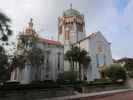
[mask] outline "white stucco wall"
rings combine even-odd
[[[27,65],[26,63],[24,68],[21,68],[17,67],[13,69],[11,73],[11,78],[9,79],[13,80],[16,80],[21,82],[22,83],[29,83],[31,81],[35,80],[35,73],[38,73],[40,76],[40,80],[56,80],[58,76],[59,73],[63,73],[64,69],[64,50],[63,46],[59,45],[60,46],[56,45],[58,46],[54,45],[48,45],[39,43],[38,45],[37,43],[37,47],[42,49],[44,52],[45,57],[44,60],[44,64],[40,66],[38,66],[38,67],[40,71],[39,73],[35,70],[37,69],[28,64]],[[48,65],[49,72],[46,67],[47,67],[46,62],[47,56],[45,55],[47,50],[48,51],[50,52],[49,54],[49,59],[48,57],[49,67]],[[58,67],[58,60],[60,60],[59,62],[60,62],[59,66],[61,67],[59,69]],[[59,59],[58,57],[58,53],[60,53]],[[47,75],[48,77],[45,76]]]
[[[103,65],[104,65],[104,62],[108,67],[111,63],[112,65],[112,58],[110,44],[100,32],[96,32],[96,33],[90,35],[86,38],[81,41],[80,41],[78,45],[79,45],[81,49],[85,49],[89,54],[91,58],[91,64],[92,65],[88,66],[87,73],[87,80],[90,81],[91,81],[95,79],[99,79],[100,77],[100,67],[98,66]],[[100,46],[102,50],[100,51],[98,51],[99,46]]]

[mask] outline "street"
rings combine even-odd
[[[81,99],[75,99],[78,100],[133,100],[133,91],[131,92],[132,91],[128,92],[125,92],[113,94],[105,95],[100,96],[88,97]]]

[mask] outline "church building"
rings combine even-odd
[[[68,49],[69,50],[71,45],[75,45],[80,47],[82,49],[86,50],[91,59],[91,63],[92,64],[88,65],[87,69],[84,69],[84,71],[86,71],[84,76],[87,78],[87,81],[93,81],[94,79],[105,78],[105,76],[104,72],[105,68],[111,64],[112,64],[112,56],[111,51],[110,44],[105,38],[102,34],[101,32],[86,33],[85,26],[85,24],[84,15],[82,14],[78,11],[72,8],[72,4],[71,7],[62,13],[64,14],[58,18],[58,28],[59,32],[58,37],[59,41],[64,45],[64,53],[66,53]],[[64,64],[64,68],[67,70],[70,68],[66,69],[69,65],[69,62],[65,61]]]
[[[11,78],[12,82],[14,80],[19,81],[24,83],[28,83],[35,80],[40,80],[40,81],[47,80],[57,80],[59,74],[64,73],[64,71],[68,71],[70,69],[70,65],[68,61],[65,61],[64,56],[65,53],[69,50],[70,50],[71,45],[75,45],[81,48],[82,49],[87,51],[91,59],[91,63],[83,70],[85,71],[84,76],[85,76],[87,81],[92,81],[96,79],[105,78],[104,71],[105,68],[111,64],[112,64],[112,57],[110,44],[102,34],[101,32],[86,33],[85,26],[85,19],[83,14],[82,14],[78,11],[72,8],[72,5],[71,7],[63,12],[62,16],[58,17],[58,41],[54,40],[50,40],[45,38],[39,37],[34,28],[32,18],[25,30],[19,34],[17,50],[16,55],[20,55],[24,52],[26,52],[21,49],[22,44],[21,46],[22,41],[20,37],[27,38],[28,38],[26,43],[22,46],[28,51],[31,47],[32,49],[31,41],[31,37],[37,37],[39,41],[35,44],[37,47],[44,51],[44,60],[42,64],[36,68],[33,67],[29,62],[25,62],[25,66],[22,68],[18,66],[12,66],[11,74]],[[36,75],[39,77],[36,79]]]

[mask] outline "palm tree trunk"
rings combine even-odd
[[[81,80],[81,64],[79,62],[79,80]]]
[[[75,69],[77,73],[77,62],[75,62]]]
[[[73,65],[72,70],[73,72],[74,70],[74,61],[72,61],[72,67]]]
[[[72,64],[72,61],[71,60],[69,61],[70,67],[71,72],[73,68]]]
[[[76,72],[76,76],[78,80],[78,65],[77,67],[78,62],[76,61],[75,66]]]
[[[82,64],[81,66],[81,79],[83,82],[84,78],[84,69]]]
[[[74,62],[71,58],[71,70],[73,73],[74,69]]]

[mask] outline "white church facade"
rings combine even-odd
[[[52,40],[41,38],[39,36],[39,41],[36,45],[44,51],[45,58],[44,61],[42,65],[38,67],[40,71],[41,72],[37,72],[30,64],[25,63],[25,67],[23,68],[18,67],[13,67],[11,71],[11,80],[14,80],[26,83],[28,83],[31,81],[36,80],[34,77],[36,73],[38,74],[39,78],[39,80],[43,81],[44,80],[55,80],[55,82],[58,78],[58,75],[69,69],[70,64],[66,61],[65,62],[64,56],[68,49],[69,50],[71,45],[75,45],[80,47],[82,49],[86,50],[91,59],[91,63],[90,64],[85,71],[86,80],[88,81],[92,81],[96,79],[99,79],[105,76],[103,70],[112,63],[112,57],[110,44],[105,38],[102,34],[101,32],[96,32],[88,34],[86,34],[84,17],[80,12],[76,10],[71,7],[71,8],[63,12],[63,15],[58,18],[58,40]],[[31,21],[25,31],[19,35],[23,35],[27,37],[36,36],[38,37],[33,27],[33,22]],[[18,55],[20,51],[16,50],[19,52],[15,55]]]

